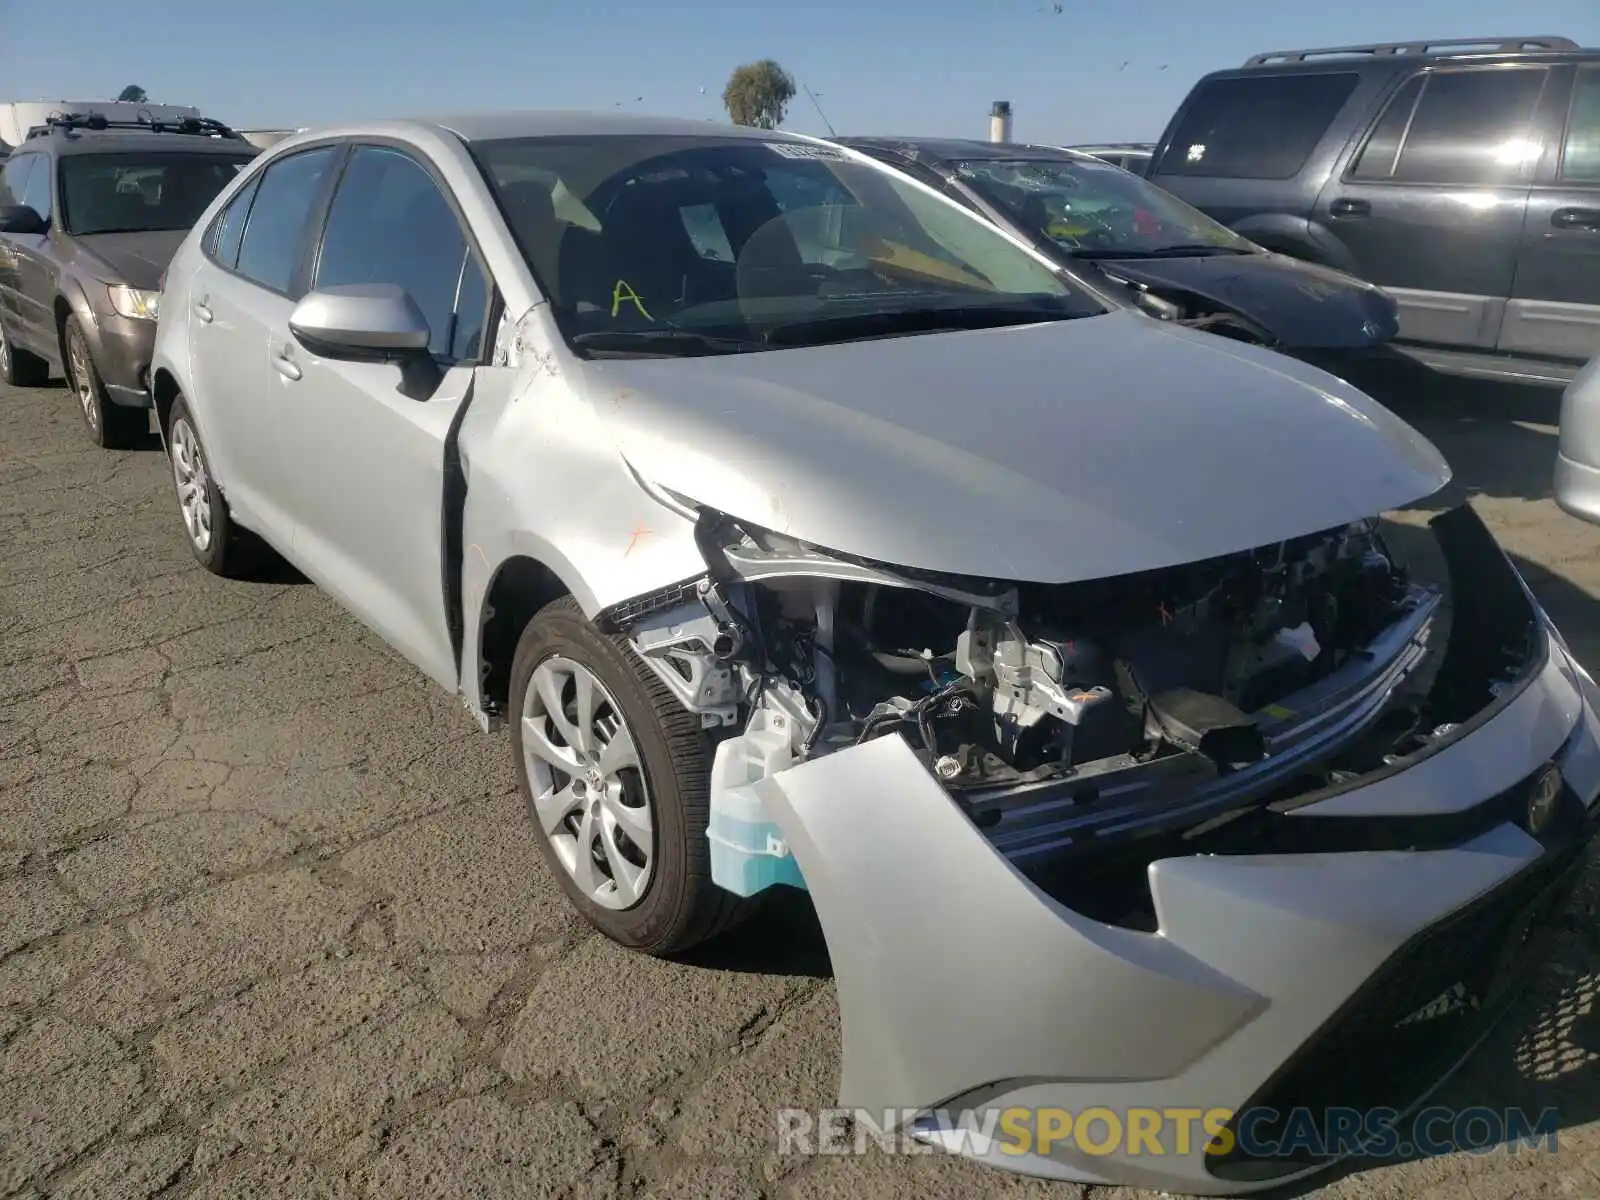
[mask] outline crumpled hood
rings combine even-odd
[[[155,290],[161,277],[189,230],[121,233],[95,234],[75,237],[80,253],[90,256],[93,261],[84,263],[98,278],[145,290]]]
[[[1273,335],[1287,349],[1362,349],[1384,344],[1398,334],[1398,308],[1392,298],[1373,286],[1345,274],[1275,254],[1252,254],[1096,261],[1095,265],[1111,276],[1145,285],[1158,294],[1188,293],[1243,316]]]
[[[1276,354],[1123,311],[1069,322],[905,337],[707,358],[591,361],[583,364],[587,385],[626,459],[644,479],[751,522],[827,548],[895,565],[1017,581],[1063,582],[1105,577],[1199,560],[1330,528],[1423,498],[1449,482],[1450,470],[1432,445],[1388,410],[1332,376]]]

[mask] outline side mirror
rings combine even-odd
[[[355,284],[330,287],[308,293],[297,304],[289,319],[290,330],[309,350],[327,357],[363,358],[405,356],[427,351],[431,336],[428,323],[417,304],[402,287],[392,284]]]
[[[41,235],[48,232],[48,224],[33,208],[17,205],[0,206],[0,233],[35,235]]]

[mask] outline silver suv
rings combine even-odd
[[[774,132],[618,117],[509,115],[363,125],[299,135],[271,148],[222,194],[172,260],[160,309],[153,387],[189,544],[212,571],[244,573],[271,545],[492,727],[505,725],[544,857],[574,906],[611,939],[655,954],[682,950],[723,929],[775,885],[809,890],[828,940],[844,1021],[842,1102],[881,1113],[1086,1107],[1208,1104],[1239,1112],[1329,1103],[1404,1111],[1477,1039],[1529,953],[1526,930],[1572,883],[1600,783],[1595,691],[1469,507],[1434,522],[1457,595],[1448,637],[1437,621],[1441,589],[1405,576],[1373,515],[1436,493],[1450,475],[1433,446],[1341,380],[1283,356],[1103,305],[1037,254],[924,185],[843,147]],[[1284,1144],[1269,1119],[1133,1155],[1091,1154],[1067,1141],[994,1151],[1009,1169],[1191,1192],[1252,1191],[1327,1162]],[[1423,1018],[1451,988],[1468,995],[1444,1021]]]

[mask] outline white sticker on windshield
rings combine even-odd
[[[841,151],[832,147],[793,143],[767,143],[770,149],[786,158],[834,161],[848,161],[848,156]]]

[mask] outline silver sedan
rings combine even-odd
[[[1499,1009],[1594,831],[1600,768],[1596,690],[1469,507],[1433,522],[1456,595],[1446,631],[1440,590],[1410,580],[1384,544],[1375,515],[1436,493],[1450,472],[1429,442],[1360,391],[1308,365],[1118,307],[932,189],[845,148],[783,133],[621,117],[513,114],[360,125],[299,134],[272,147],[218,198],[171,262],[162,297],[153,386],[185,534],[201,564],[237,576],[284,556],[493,728],[504,727],[549,867],[578,911],[618,943],[662,955],[705,941],[775,886],[808,890],[828,939],[844,1021],[843,1103],[1013,1171],[1190,1192],[1250,1192],[1312,1171],[1361,1146],[1286,1139],[1280,1118],[1295,1112],[1404,1111],[1470,1048]],[[1225,1115],[1152,1155],[1146,1139],[953,1137],[1011,1114],[1102,1107]]]

